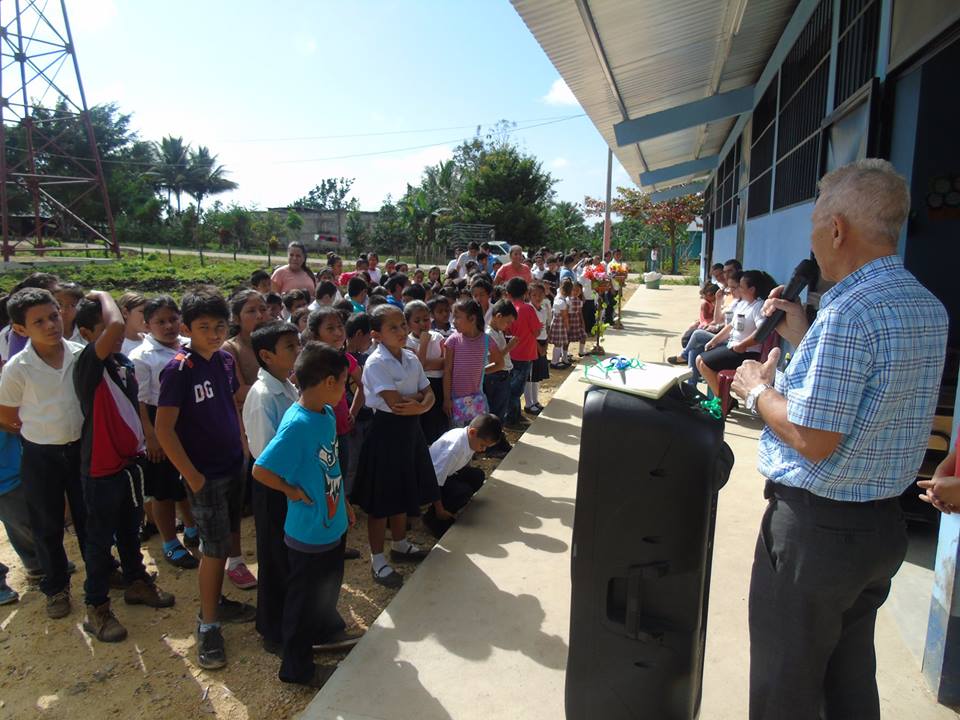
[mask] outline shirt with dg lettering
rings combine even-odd
[[[207,361],[188,346],[179,351],[161,372],[158,407],[178,407],[179,413],[175,429],[186,453],[199,472],[208,477],[229,475],[239,470],[243,461],[243,450],[234,396],[239,387],[233,356],[219,349]]]

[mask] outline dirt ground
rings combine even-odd
[[[148,571],[158,573],[158,585],[178,597],[174,608],[159,610],[124,605],[121,591],[110,591],[115,614],[128,630],[128,638],[120,644],[99,643],[83,631],[83,566],[75,536],[68,530],[65,542],[67,554],[79,567],[72,580],[73,611],[66,619],[49,620],[45,613],[45,601],[38,589],[28,587],[21,566],[4,533],[0,537],[0,561],[11,567],[7,583],[22,594],[19,603],[0,607],[0,718],[180,718],[209,716],[229,720],[293,717],[305,707],[316,691],[282,683],[276,678],[279,659],[263,651],[253,624],[223,626],[229,664],[223,671],[204,671],[196,665],[194,630],[198,604],[196,571],[175,569],[163,560],[158,536],[141,546]],[[360,549],[364,559],[348,561],[338,607],[349,626],[362,630],[372,624],[396,593],[372,582],[364,516],[358,511],[358,526],[349,532],[347,545]],[[245,559],[253,574],[257,573],[253,517],[242,521],[242,542]],[[550,379],[541,384],[540,401],[545,405],[568,375],[577,369],[552,370]],[[225,580],[226,596],[255,604],[256,590],[236,590]],[[431,547],[434,541],[417,520],[409,536],[412,541]],[[483,458],[473,462],[489,474],[500,461]],[[316,655],[318,663],[336,665],[345,655]],[[416,570],[414,565],[396,566],[405,576]],[[523,432],[507,430],[511,443],[515,443]],[[631,284],[625,291],[624,302],[637,287]]]

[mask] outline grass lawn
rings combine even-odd
[[[125,258],[108,263],[44,266],[0,272],[0,290],[7,292],[18,282],[33,272],[44,271],[55,273],[63,280],[75,282],[85,289],[103,289],[117,295],[128,290],[152,294],[165,293],[180,296],[190,287],[203,284],[210,284],[219,287],[223,293],[228,295],[241,286],[246,285],[253,270],[266,269],[266,257],[263,262],[208,258],[202,267],[198,258],[174,255],[171,263],[164,254],[154,253],[143,257]]]

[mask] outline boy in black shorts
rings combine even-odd
[[[252,622],[257,612],[253,606],[228,600],[221,595],[225,562],[235,537],[239,535],[244,453],[240,423],[234,397],[239,385],[232,356],[220,349],[227,334],[229,308],[225,299],[213,289],[203,289],[185,294],[181,306],[183,331],[191,340],[162,371],[155,432],[164,452],[185,480],[200,535],[202,557],[199,569],[201,608],[197,631],[199,665],[207,670],[226,666],[226,656],[220,622]]]

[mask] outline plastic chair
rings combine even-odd
[[[732,405],[731,396],[731,389],[736,370],[721,370],[718,375],[720,391],[720,396],[722,412],[725,417],[729,414]],[[773,331],[766,339],[761,346],[759,360],[761,363],[766,361],[771,350],[779,345],[780,337],[777,332]]]

